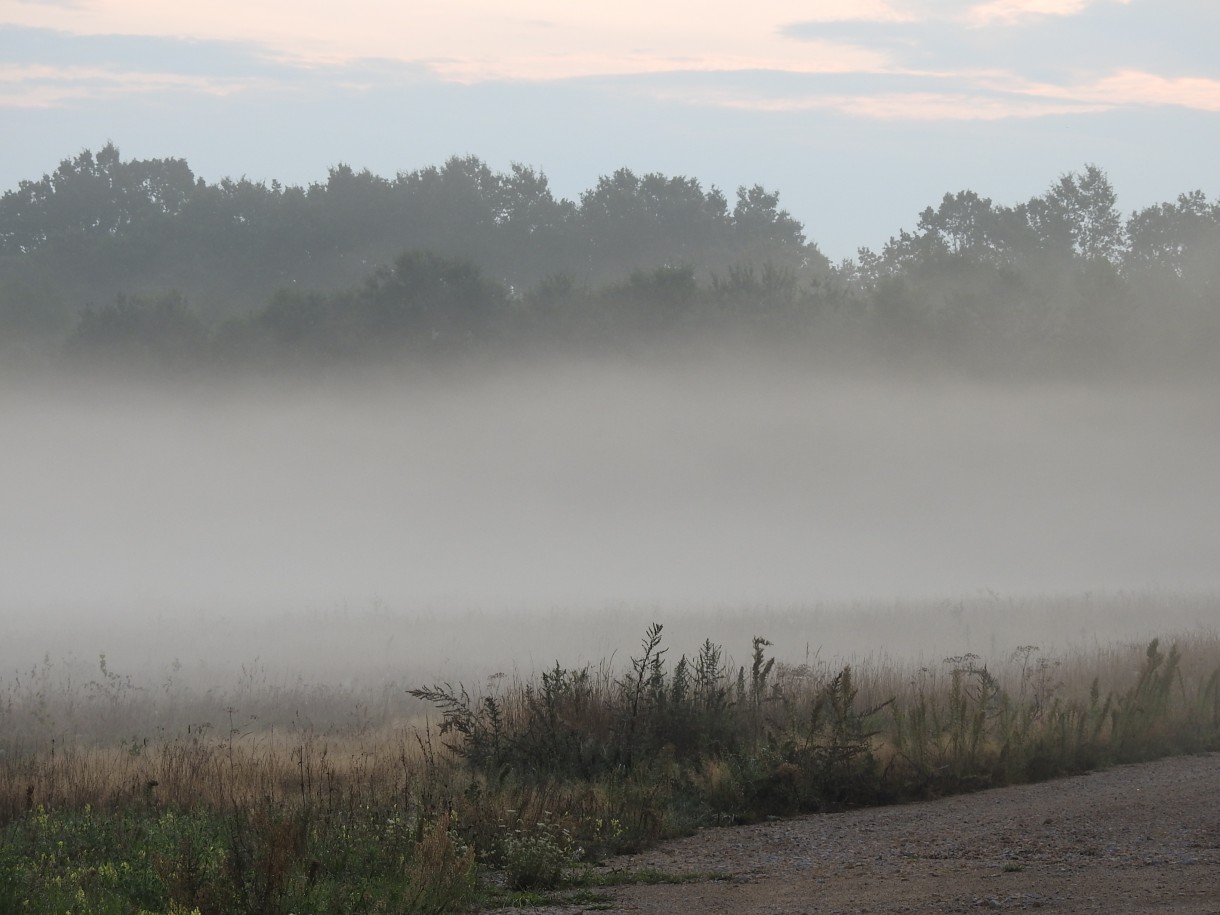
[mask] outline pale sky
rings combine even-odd
[[[300,183],[324,180],[327,168],[341,162],[387,175],[474,153],[499,170],[521,161],[546,171],[556,192],[572,198],[618,166],[690,176],[727,191],[758,182],[774,190],[824,251],[835,259],[883,242],[947,192],[969,188],[1006,204],[1040,193],[1064,172],[1095,162],[1109,173],[1127,211],[1199,188],[1216,197],[1215,149],[1220,148],[1220,5],[1213,0],[802,0],[578,3],[558,0],[399,2],[387,0],[215,0],[190,5],[153,0],[0,0],[0,190],[53,169],[60,159],[114,140],[126,157],[182,157],[208,181],[227,176]]]

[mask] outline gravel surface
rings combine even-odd
[[[991,790],[930,802],[776,821],[746,827],[708,830],[639,855],[611,861],[610,868],[655,868],[668,872],[719,872],[729,878],[677,885],[625,886],[611,890],[613,913],[918,913],[1040,909],[1051,912],[1220,914],[1220,753],[1127,766],[1041,784]],[[556,915],[584,911],[570,907],[548,910]]]

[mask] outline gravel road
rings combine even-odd
[[[1055,912],[1220,914],[1220,753],[1125,766],[1046,783],[993,790],[924,803],[797,818],[737,828],[707,830],[640,855],[614,860],[608,866],[622,868],[654,867],[669,872],[716,872],[732,875],[727,879],[676,885],[626,886],[612,890],[614,913],[690,913],[920,913],[1034,909]]]

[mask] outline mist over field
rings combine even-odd
[[[60,661],[87,683],[104,654],[115,675],[192,671],[201,685],[261,672],[320,681],[467,676],[629,656],[649,623],[663,622],[676,655],[711,637],[738,653],[764,635],[782,661],[838,654],[1003,655],[1019,645],[1110,642],[1216,625],[1220,435],[1215,392],[1220,389],[1220,201],[1200,189],[1130,212],[1100,165],[1063,173],[1026,201],[1002,202],[968,189],[945,192],[879,249],[833,264],[773,191],[757,183],[726,191],[695,177],[617,168],[572,200],[554,194],[543,171],[519,165],[500,173],[474,155],[386,177],[340,164],[310,185],[199,179],[184,158],[125,159],[112,142],[0,195],[0,557],[0,672]]]
[[[308,676],[352,674],[376,668],[491,669],[546,663],[567,651],[595,660],[634,646],[647,621],[686,625],[695,641],[735,618],[743,652],[751,634],[784,637],[776,653],[796,659],[831,636],[830,650],[907,651],[915,644],[910,626],[878,627],[877,605],[945,599],[989,602],[1019,596],[1155,590],[1205,592],[1218,588],[1220,430],[1213,391],[1190,387],[1029,381],[1009,384],[820,373],[790,358],[743,350],[700,359],[556,360],[426,376],[383,374],[261,384],[104,382],[6,385],[0,401],[6,434],[0,493],[0,552],[5,558],[6,669],[64,653],[93,663],[102,651],[122,670],[180,661],[222,667],[256,662]],[[1033,631],[1057,614],[1029,610],[1030,632],[1008,619],[1017,644],[1063,634]],[[1192,603],[1175,625],[1214,624],[1213,609]],[[1074,636],[1107,641],[1106,621],[1093,617]],[[875,602],[852,633],[849,601]]]

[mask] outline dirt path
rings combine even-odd
[[[641,855],[611,862],[611,867],[654,867],[671,872],[714,871],[732,875],[732,879],[680,885],[628,886],[613,890],[614,912],[627,913],[923,913],[1026,909],[1060,912],[1140,913],[1145,912],[1220,915],[1220,753],[1125,767],[1048,783],[1002,789],[926,803],[801,818],[732,829],[708,830]]]

